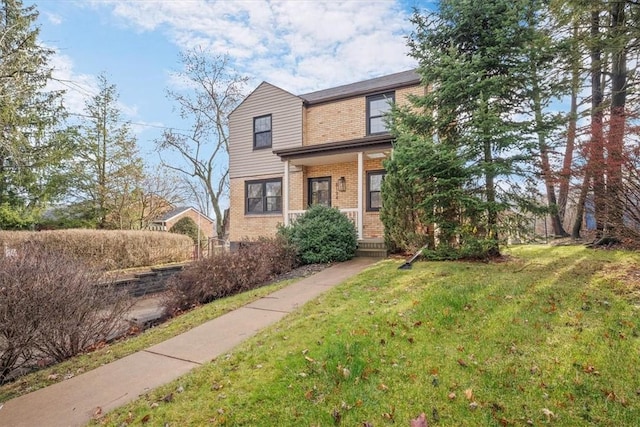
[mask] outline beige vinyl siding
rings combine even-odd
[[[283,165],[279,157],[273,154],[273,150],[302,146],[302,99],[264,81],[247,97],[239,107],[229,115],[229,168],[230,178],[250,177],[278,173],[282,173]],[[271,114],[272,138],[272,147],[254,150],[253,145],[253,118]]]

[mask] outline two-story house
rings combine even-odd
[[[389,112],[391,103],[402,105],[407,102],[407,96],[425,94],[419,75],[411,70],[377,78],[296,96],[264,81],[229,115],[230,228],[228,237],[233,244],[243,239],[274,235],[279,224],[289,225],[312,204],[322,204],[338,208],[355,223],[361,247],[383,243],[383,226],[379,218],[381,202],[381,184],[384,173],[382,161],[391,154],[392,138],[387,129],[385,115]]]

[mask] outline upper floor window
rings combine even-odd
[[[253,145],[254,149],[268,148],[272,146],[272,115],[264,115],[266,116],[255,117],[253,120]]]
[[[282,181],[279,177],[274,179],[250,181],[245,181],[246,213],[249,214],[278,213],[282,211]]]
[[[367,97],[367,134],[370,135],[388,132],[388,128],[385,122],[385,117],[391,110],[391,105],[395,100],[395,92],[387,92],[389,93],[380,94]]]

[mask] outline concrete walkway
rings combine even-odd
[[[244,340],[254,335],[262,329],[278,321],[310,300],[361,271],[377,260],[372,258],[356,258],[350,261],[338,264],[312,275],[241,308],[228,313],[164,342],[88,372],[45,388],[0,404],[0,426],[25,427],[47,426],[52,427],[82,426],[88,423],[98,411],[105,413],[129,402],[148,391],[180,377],[196,367],[228,352]]]

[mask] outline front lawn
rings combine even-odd
[[[430,425],[451,426],[519,425],[600,426],[635,426],[640,418],[640,322],[636,297],[640,254],[615,251],[594,251],[579,247],[536,246],[512,248],[504,261],[492,263],[444,262],[420,262],[410,271],[396,270],[401,261],[385,260],[343,284],[242,344],[230,353],[104,417],[95,423],[120,426],[129,424],[170,425],[323,426],[406,425],[421,412],[426,412]]]

